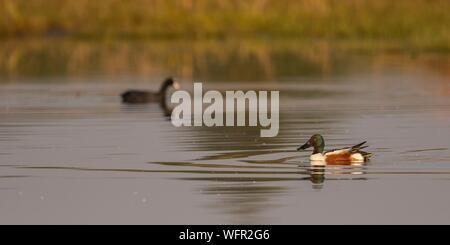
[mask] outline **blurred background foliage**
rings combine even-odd
[[[283,0],[219,0],[215,1],[205,0],[104,0],[100,1],[84,0],[0,0],[0,35],[4,37],[15,36],[48,35],[65,35],[96,38],[105,37],[120,37],[193,38],[225,38],[229,36],[248,37],[258,36],[267,37],[334,38],[344,39],[351,38],[399,40],[409,39],[414,42],[448,45],[450,38],[450,1],[444,0],[304,0],[297,1]]]
[[[226,80],[265,79],[303,75],[315,75],[340,74],[349,69],[354,70],[360,69],[361,58],[352,62],[352,56],[370,53],[365,67],[389,66],[394,62],[421,64],[446,74],[450,73],[448,54],[450,50],[450,1],[446,0],[284,0],[122,0],[0,0],[0,78],[12,80],[22,77],[69,76],[92,75],[92,74],[154,76],[166,74],[192,78],[212,79],[216,76]]]

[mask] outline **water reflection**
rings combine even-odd
[[[326,179],[333,180],[366,180],[367,178],[358,175],[365,175],[367,170],[361,166],[363,165],[353,163],[349,165],[336,165],[332,166],[326,165],[314,165],[303,167],[309,172],[310,178],[309,178],[312,184],[312,188],[318,190],[322,189],[324,185]],[[334,176],[352,176],[350,177],[342,178],[337,178]],[[356,174],[359,177],[355,177]]]
[[[146,104],[142,105],[136,104],[123,104],[121,107],[121,111],[125,113],[135,114],[136,113],[146,113],[149,111],[159,111],[164,118],[169,122],[170,118],[173,108],[169,105],[166,103],[157,103],[155,104]]]
[[[331,186],[334,181],[355,181],[368,180],[363,176],[367,170],[362,164],[325,166],[305,165],[288,164],[289,160],[297,159],[298,156],[277,159],[267,160],[240,160],[246,165],[230,164],[217,164],[211,163],[211,159],[205,160],[201,164],[199,159],[196,163],[190,162],[158,162],[153,164],[159,164],[165,166],[172,166],[185,167],[190,169],[197,168],[211,169],[211,171],[201,176],[176,178],[183,181],[205,182],[199,190],[199,193],[210,196],[212,204],[207,205],[207,209],[213,209],[230,217],[233,223],[263,223],[269,221],[264,218],[268,210],[280,208],[281,204],[275,202],[280,196],[287,195],[293,191],[291,187],[288,188],[285,184],[287,182],[307,181],[311,183],[311,189],[319,191],[323,189],[327,181]],[[233,158],[247,158],[248,154],[242,155],[234,155]],[[217,170],[218,169],[233,169],[233,172]],[[218,158],[217,161],[223,161],[223,158]],[[227,155],[226,159],[230,159],[231,155]],[[250,168],[252,171],[245,170]]]
[[[228,184],[224,185],[220,184],[207,185],[205,188],[201,189],[201,193],[208,195],[214,200],[214,204],[207,205],[207,208],[217,210],[230,216],[233,223],[247,224],[251,220],[256,223],[262,224],[268,221],[264,214],[271,209],[276,208],[281,205],[275,203],[273,199],[288,192],[286,187],[281,186],[263,185],[256,185],[251,182],[240,182],[242,183]]]
[[[282,78],[288,79],[294,77],[327,77],[364,72],[371,73],[383,72],[400,66],[414,69],[419,68],[432,71],[448,78],[450,71],[450,60],[448,56],[429,53],[418,53],[414,50],[398,50],[383,46],[378,43],[372,46],[365,44],[322,41],[281,40],[273,41],[249,40],[211,41],[191,41],[187,40],[173,41],[84,41],[60,38],[48,39],[24,39],[2,40],[0,47],[0,77],[10,81],[26,78],[35,78],[42,79],[56,77],[90,77],[104,74],[113,77],[132,75],[143,78],[162,78],[168,74],[191,80],[214,81],[272,81]],[[448,94],[450,90],[447,83],[443,83],[443,92]]]

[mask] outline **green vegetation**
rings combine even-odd
[[[294,38],[346,39],[395,40],[429,47],[448,48],[450,41],[450,0],[396,0],[304,0],[300,1],[278,0],[219,0],[215,1],[203,0],[135,0],[131,1],[115,0],[94,1],[90,0],[0,0],[0,37],[61,35],[86,38],[217,38],[240,37]]]
[[[296,1],[280,0],[103,0],[0,0],[0,77],[11,79],[19,77],[104,74],[138,74],[146,77],[150,75],[173,74],[183,77],[242,79],[272,79],[276,77],[289,77],[298,74],[344,74],[348,68],[361,69],[359,59],[352,61],[351,57],[363,53],[373,54],[367,63],[379,68],[380,64],[390,65],[392,60],[414,66],[424,66],[428,69],[438,69],[440,73],[448,74],[448,56],[443,60],[432,55],[450,54],[450,0],[302,0]]]

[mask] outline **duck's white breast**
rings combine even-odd
[[[325,159],[324,155],[321,153],[315,153],[317,154],[313,154],[310,156],[310,160],[313,161],[324,161]]]

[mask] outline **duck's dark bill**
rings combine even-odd
[[[298,148],[297,147],[297,151],[306,149],[312,146],[309,142],[306,142],[306,143]]]

